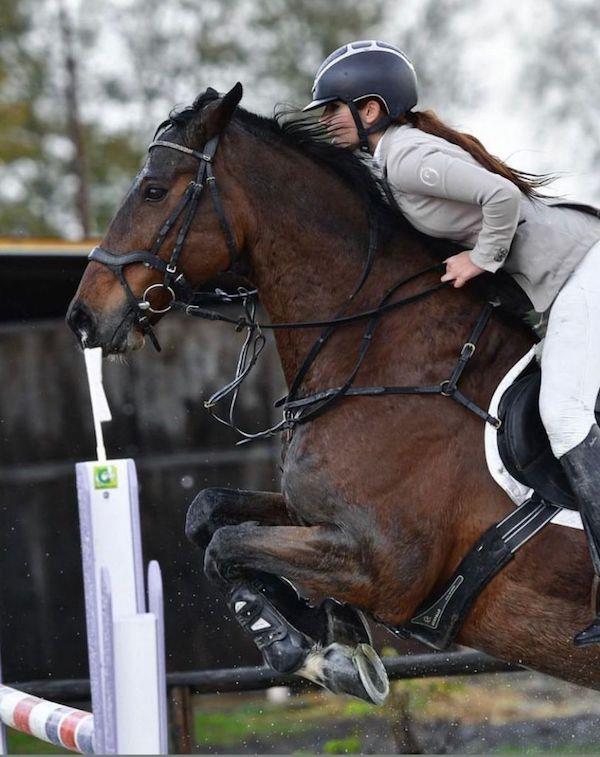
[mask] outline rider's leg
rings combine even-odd
[[[550,311],[547,333],[542,351],[542,384],[540,394],[540,413],[554,453],[560,460],[578,500],[595,572],[600,576],[600,430],[596,423],[594,409],[600,386],[600,243],[597,243],[588,253],[558,295]],[[575,637],[575,644],[580,645],[600,641],[600,615],[591,625]]]

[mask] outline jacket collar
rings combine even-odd
[[[377,146],[373,156],[380,164],[384,164],[388,152],[393,142],[397,136],[402,135],[415,128],[412,124],[408,124],[400,125],[390,125],[384,133]]]

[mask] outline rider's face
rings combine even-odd
[[[347,104],[340,101],[335,101],[327,104],[319,120],[326,128],[331,137],[332,143],[342,147],[346,147],[354,149],[359,146],[359,138],[356,126],[350,110]]]

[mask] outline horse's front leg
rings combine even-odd
[[[237,525],[249,521],[254,521],[266,526],[293,525],[290,517],[283,495],[275,492],[265,492],[217,487],[212,487],[201,490],[190,505],[186,519],[186,534],[189,540],[202,549],[206,549],[216,530],[224,526]]]
[[[357,634],[356,612],[351,605],[368,605],[374,602],[372,577],[359,544],[353,544],[349,536],[334,526],[264,526],[253,521],[236,526],[224,526],[216,531],[205,553],[205,570],[208,577],[222,586],[230,584],[230,604],[239,622],[251,631],[260,632],[268,643],[278,635],[278,619],[254,604],[252,583],[248,594],[248,576],[284,576],[306,588],[310,593],[336,598],[337,602],[328,600],[319,609],[324,613],[327,624],[326,645],[318,643],[312,647],[300,666],[294,672],[315,682],[336,693],[347,693],[380,704],[387,695],[389,687],[384,667],[371,646],[369,636]],[[340,636],[346,636],[341,644]]]
[[[266,663],[280,672],[286,673],[295,671],[300,667],[315,644],[326,632],[325,614],[319,609],[312,607],[298,593],[292,584],[278,576],[247,569],[242,576],[237,574],[234,593],[227,577],[214,574],[213,579],[227,599],[235,618],[249,634],[262,653]],[[262,492],[216,487],[201,490],[189,507],[186,519],[186,534],[189,540],[204,551],[215,533],[220,528],[250,521],[270,526],[292,524],[282,493]],[[266,635],[263,625],[268,622],[270,630]]]
[[[281,672],[295,672],[306,666],[307,660],[323,656],[322,650],[329,649],[329,657],[333,660],[336,650],[353,650],[365,669],[370,654],[363,645],[370,644],[368,626],[360,611],[329,598],[318,607],[313,607],[297,593],[292,584],[275,574],[247,568],[242,572],[237,568],[234,577],[215,572],[211,576],[225,594],[235,618],[250,635],[261,651],[267,664]],[[250,521],[263,526],[293,526],[283,495],[271,492],[258,492],[220,488],[210,488],[200,491],[189,508],[186,523],[186,534],[191,541],[204,550],[215,533],[221,529]],[[381,680],[384,673],[377,660],[369,666],[370,679],[363,673],[368,686],[355,679],[344,689],[340,679],[337,690],[345,690],[378,703],[387,690],[386,682]],[[353,665],[352,674],[356,678],[356,669]]]

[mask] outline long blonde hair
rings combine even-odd
[[[402,125],[408,123],[423,131],[442,138],[463,148],[479,163],[488,170],[500,175],[514,183],[527,197],[544,197],[545,195],[537,190],[541,187],[547,186],[558,177],[552,174],[534,174],[513,169],[500,159],[488,152],[480,141],[472,135],[454,130],[446,124],[431,110],[424,111],[410,111],[394,120],[394,124]]]

